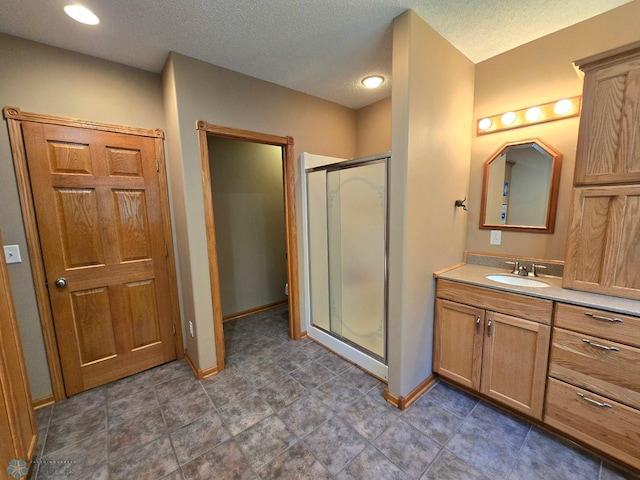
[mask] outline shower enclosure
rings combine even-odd
[[[304,311],[308,336],[381,378],[387,379],[386,343],[387,331],[387,177],[389,154],[349,160],[305,154],[301,157],[303,168],[302,188],[304,200],[303,217],[305,228],[303,234],[306,273],[305,280],[306,301]]]

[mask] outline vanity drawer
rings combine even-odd
[[[553,302],[550,300],[476,286],[442,279],[438,279],[436,297],[476,307],[523,318],[545,324],[551,324]]]
[[[611,400],[549,377],[546,404],[545,423],[562,431],[636,468],[640,468],[640,412],[634,409]]]
[[[557,303],[555,312],[554,323],[555,326],[572,330],[618,342],[640,347],[640,318],[579,306]]]
[[[640,349],[592,336],[560,329],[554,328],[551,354],[549,375],[593,391],[633,407],[640,409]]]

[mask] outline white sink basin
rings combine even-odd
[[[490,274],[486,275],[487,279],[500,283],[511,285],[529,287],[540,288],[549,287],[550,285],[543,281],[529,277],[527,277],[509,274]]]

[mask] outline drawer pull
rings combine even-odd
[[[480,328],[481,318],[482,317],[478,316],[476,322],[476,333],[480,333]]]
[[[585,312],[584,314],[596,320],[607,321],[613,323],[623,323],[623,320],[618,318],[612,317],[614,318],[603,316],[597,315],[589,312]]]
[[[590,341],[586,339],[581,340],[587,344],[593,347],[609,351],[619,351],[619,348],[615,347],[607,346],[593,342]]]
[[[587,397],[581,393],[577,392],[576,394],[584,400],[590,403],[598,406],[604,408],[612,408],[611,404],[606,403],[602,403]]]

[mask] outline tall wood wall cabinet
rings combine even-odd
[[[23,460],[27,463],[31,460],[36,444],[37,432],[23,354],[5,260],[4,253],[0,251],[0,432],[0,472],[5,476],[10,460]],[[0,234],[0,245],[3,239]]]
[[[563,283],[562,287],[640,300],[640,41],[575,62],[585,74],[582,111],[580,123]]]

